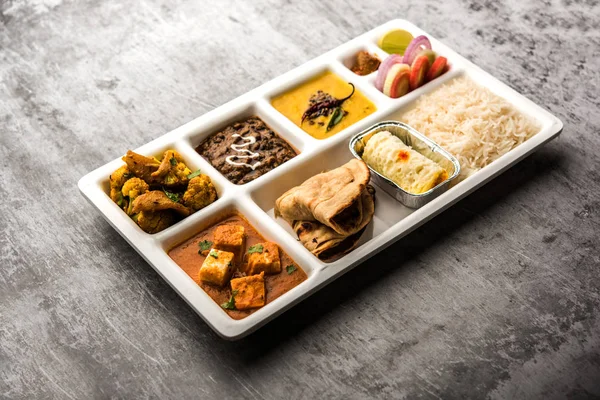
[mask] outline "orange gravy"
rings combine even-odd
[[[248,223],[245,218],[237,213],[228,217],[184,242],[171,249],[168,254],[216,303],[220,305],[228,301],[231,295],[231,288],[229,282],[222,288],[199,280],[199,270],[206,257],[199,253],[199,242],[206,240],[213,242],[213,233],[218,225],[239,225],[244,227],[246,236],[246,253],[250,246],[267,241]],[[307,279],[306,273],[279,247],[281,267],[281,272],[273,275],[265,275],[266,305]],[[229,310],[223,309],[232,319],[242,319],[258,309],[242,310]],[[290,265],[294,265],[297,269],[288,275],[286,267]]]

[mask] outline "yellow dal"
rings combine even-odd
[[[275,98],[271,102],[272,106],[309,134],[318,139],[324,139],[332,136],[377,110],[375,105],[356,89],[352,97],[342,103],[342,109],[349,112],[340,122],[326,133],[326,127],[333,113],[326,117],[322,116],[312,120],[316,123],[311,125],[308,119],[301,123],[302,116],[308,107],[309,98],[320,89],[336,98],[343,98],[350,94],[352,90],[350,85],[333,73],[327,72]],[[324,122],[322,127],[318,122]]]

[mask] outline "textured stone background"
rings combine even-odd
[[[600,6],[598,1],[527,2],[450,0],[442,2],[380,0],[348,4],[340,0],[310,2],[142,0],[0,0],[0,397],[5,398],[284,398],[587,398],[600,395],[600,273],[600,111]],[[246,339],[232,344],[219,339],[79,194],[75,183],[85,173],[342,43],[392,18],[408,19],[561,118],[566,126],[561,137],[409,236],[335,282]]]

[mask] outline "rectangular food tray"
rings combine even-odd
[[[390,245],[518,162],[561,132],[562,124],[559,119],[479,68],[409,22],[397,19],[380,26],[241,96],[135,150],[143,155],[158,155],[171,147],[181,154],[192,171],[200,169],[212,179],[219,196],[217,201],[161,232],[151,235],[142,231],[108,196],[109,175],[123,164],[120,157],[85,175],[78,183],[81,192],[122,236],[220,336],[233,341],[247,335],[339,276]],[[513,104],[517,109],[538,121],[542,130],[525,142],[416,210],[406,207],[376,185],[377,192],[375,215],[355,250],[335,262],[327,264],[320,261],[300,244],[289,226],[281,219],[274,219],[273,209],[275,200],[287,190],[321,171],[338,167],[353,158],[348,146],[350,137],[378,122],[391,120],[420,96],[461,75],[465,75]],[[268,240],[275,242],[305,270],[309,279],[240,321],[232,319],[166,254],[171,248],[211,225],[223,215],[233,210],[238,211]],[[307,134],[271,106],[270,101],[273,97],[327,70],[352,83],[377,106],[377,111],[328,139],[318,140]],[[227,125],[250,115],[257,115],[300,152],[298,156],[246,185],[236,185],[230,182],[193,149],[206,137]],[[367,50],[383,59],[388,55],[376,45],[378,37],[393,29],[404,29],[415,35],[427,35],[437,53],[447,58],[452,68],[442,76],[397,99],[388,98],[374,87],[375,75],[359,76],[348,70],[348,60],[360,50]]]

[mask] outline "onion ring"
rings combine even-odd
[[[408,46],[404,54],[403,59],[403,63],[410,65],[412,65],[412,63],[420,51],[424,49],[432,49],[431,43],[427,37],[423,35],[414,38]]]

